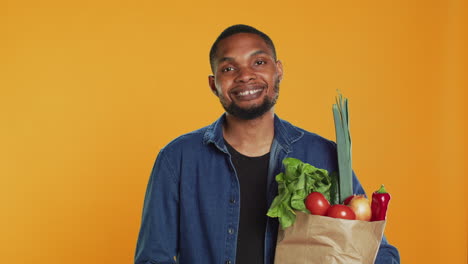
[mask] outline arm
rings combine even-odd
[[[400,258],[398,250],[393,246],[389,244],[385,236],[384,234],[377,255],[375,262],[375,264],[399,264],[400,262]],[[365,194],[364,190],[362,186],[353,171],[353,193],[358,194]]]
[[[150,177],[146,192],[143,210],[142,219],[135,255],[135,264],[151,264],[155,263],[162,264],[171,264],[175,263],[174,258],[177,254],[178,248],[179,213],[179,195],[178,180],[163,149],[159,154],[157,158]]]

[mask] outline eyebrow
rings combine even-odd
[[[262,50],[259,50],[254,52],[249,55],[251,57],[261,54],[267,54],[268,56],[268,53]],[[232,57],[224,57],[220,59],[219,59],[218,63],[221,63],[227,61],[232,61],[235,59]]]
[[[261,54],[267,54],[268,56],[267,52],[266,52],[262,50],[259,50],[255,52],[250,55],[250,57],[251,57]]]

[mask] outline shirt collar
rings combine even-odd
[[[292,147],[291,145],[302,137],[304,133],[300,130],[288,122],[281,119],[275,114],[274,116],[274,120],[275,136],[274,140],[277,141],[278,145],[282,148],[288,153],[292,151]],[[213,143],[217,148],[226,153],[228,152],[224,142],[222,130],[222,126],[226,119],[226,114],[224,113],[223,115],[208,127],[204,134],[203,140],[204,144]]]

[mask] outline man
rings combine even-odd
[[[336,144],[317,135],[298,128],[274,115],[274,108],[279,92],[279,85],[283,75],[282,63],[276,58],[275,46],[268,36],[254,28],[244,25],[236,25],[226,29],[216,40],[210,51],[210,61],[213,75],[209,76],[209,85],[212,91],[219,99],[226,112],[212,125],[179,137],[162,149],[158,156],[148,184],[144,206],[141,228],[134,263],[141,264],[157,263],[162,264],[176,263],[187,264],[268,264],[273,263],[278,226],[277,219],[267,217],[266,213],[277,192],[277,185],[274,176],[283,170],[281,162],[285,157],[293,157],[329,171],[337,171]],[[376,263],[399,263],[398,251],[383,238]],[[355,193],[365,193],[355,175],[353,181]]]

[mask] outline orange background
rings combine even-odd
[[[351,131],[353,140],[354,168],[369,195],[384,182],[392,196],[386,234],[390,242],[399,248],[403,263],[467,263],[466,151],[467,119],[468,6],[464,0],[438,1],[275,1],[164,1],[21,1],[1,0],[0,6],[0,263],[132,263],[146,184],[157,152],[174,137],[209,124],[223,112],[207,84],[209,48],[216,37],[225,27],[237,23],[251,24],[266,32],[275,41],[279,58],[284,62],[285,74],[276,111],[281,118],[331,139],[335,138],[331,108],[337,88],[350,100]]]

